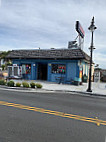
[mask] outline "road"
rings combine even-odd
[[[101,98],[90,96],[85,96],[76,94],[66,93],[37,93],[12,91],[6,90],[1,90],[0,88],[0,142],[105,142],[106,132],[106,100],[105,98]],[[91,121],[97,119],[94,117],[98,117],[98,119],[103,121],[103,123],[98,123],[100,124],[94,123],[97,121]],[[89,122],[88,120],[89,117]]]

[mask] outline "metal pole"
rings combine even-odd
[[[94,18],[93,16],[90,27],[88,28],[92,33],[91,43],[90,50],[90,63],[89,76],[89,80],[87,92],[92,92],[91,88],[91,84],[92,70],[92,55],[93,49],[95,49],[93,46],[93,33],[96,28],[97,30],[97,28],[94,24]]]
[[[87,92],[92,92],[91,87],[91,83],[92,71],[92,58],[93,46],[93,30],[92,33],[92,37],[91,41],[90,54],[90,63],[89,76],[89,80]]]

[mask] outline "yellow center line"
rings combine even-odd
[[[20,104],[11,103],[3,101],[0,101],[0,105],[4,106],[8,106],[17,108],[22,109],[29,110],[37,112],[49,114],[59,116],[61,117],[73,119],[82,121],[94,123],[98,125],[98,126],[101,125],[106,125],[106,121],[95,118],[91,118],[77,115],[65,113],[56,111],[49,110],[41,108],[29,106],[24,105]]]

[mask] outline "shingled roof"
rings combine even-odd
[[[45,50],[40,49],[38,50],[12,50],[6,57],[6,58],[13,59],[58,59],[56,60],[61,59],[70,59],[68,60],[72,59],[70,60],[77,59],[82,59],[89,60],[90,58],[85,52],[80,49],[43,49]]]

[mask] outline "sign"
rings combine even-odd
[[[79,21],[76,21],[76,30],[83,39],[85,35],[85,33]]]
[[[17,66],[17,64],[13,64],[13,66]]]
[[[82,65],[80,65],[79,68],[79,77],[82,81]]]
[[[79,76],[80,79],[82,79],[82,71],[80,71]]]
[[[73,47],[77,48],[77,44],[76,41],[69,41],[68,44],[68,48],[73,48]]]
[[[100,72],[94,72],[94,82],[99,82],[100,80]]]

